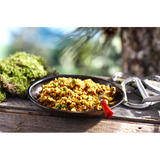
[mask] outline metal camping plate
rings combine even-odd
[[[55,116],[68,117],[90,117],[99,116],[103,114],[103,110],[87,111],[79,112],[81,111],[72,112],[74,111],[65,111],[57,109],[54,109],[44,105],[40,104],[34,97],[38,95],[40,90],[42,90],[42,85],[44,85],[48,83],[56,78],[61,77],[65,77],[78,78],[82,80],[87,79],[91,79],[95,82],[101,84],[108,85],[116,87],[117,91],[117,94],[118,98],[120,101],[116,104],[110,107],[113,108],[117,106],[123,102],[124,98],[124,92],[117,86],[116,86],[112,83],[107,80],[104,79],[91,76],[81,75],[57,75],[59,76],[54,76],[41,79],[37,81],[30,85],[30,87],[28,89],[28,95],[31,101],[43,109],[49,112],[53,115]]]

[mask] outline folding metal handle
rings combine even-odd
[[[150,106],[151,102],[145,102],[141,104],[137,104],[129,102],[128,101],[126,90],[125,85],[129,83],[130,82],[135,82],[138,89],[139,89],[139,93],[140,92],[143,99],[148,98],[149,96],[146,91],[140,79],[136,77],[130,77],[126,79],[121,83],[122,89],[124,92],[125,96],[123,104],[128,107],[133,108],[140,109],[144,109]]]
[[[143,99],[143,102],[148,102],[152,101],[153,102],[160,101],[160,95],[157,95],[153,96],[147,97]]]
[[[125,76],[125,79],[129,77],[133,77],[133,75],[123,72],[116,72],[112,77],[113,82],[114,81],[117,81],[118,78],[124,78]]]
[[[146,88],[158,94],[160,94],[160,88],[154,85],[150,82],[150,80],[158,82],[160,82],[160,76],[156,75],[151,75],[153,76],[149,76],[142,78],[141,77],[142,82],[145,86]]]

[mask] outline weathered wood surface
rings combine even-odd
[[[160,125],[155,124],[141,123],[132,122],[117,120],[108,119],[92,118],[63,118],[50,116],[46,116],[32,115],[22,114],[8,113],[0,112],[0,132],[28,132],[26,133],[35,132],[65,132],[74,132],[105,133],[155,133],[160,132]]]
[[[90,118],[74,118],[54,117],[29,100],[25,100],[18,97],[9,97],[6,102],[0,103],[0,132],[14,132],[19,123],[24,122],[20,124],[20,132],[126,132],[160,132],[160,103],[154,105],[142,110],[134,109],[129,108],[121,105],[113,109],[114,114],[110,120],[106,119],[104,115],[98,117]],[[142,99],[135,93],[132,87],[130,91],[129,89],[130,94],[128,94],[128,98],[133,102],[137,103],[141,103]]]
[[[123,119],[133,121],[145,122],[152,123],[156,123],[160,124],[160,115],[159,117],[160,109],[160,104],[156,104],[158,105],[150,106],[149,108],[142,110],[133,109],[120,105],[112,110],[114,111],[113,119]],[[18,97],[10,97],[6,102],[2,102],[0,105],[0,110],[1,112],[16,113],[22,113],[36,115],[51,115],[51,114],[45,111],[38,106],[33,103],[33,102],[29,100],[25,100]],[[105,119],[105,116],[103,115],[99,117]]]

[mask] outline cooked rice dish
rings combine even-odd
[[[37,97],[35,97],[39,103],[55,109],[57,109],[69,111],[87,111],[102,110],[102,106],[100,104],[99,95],[104,95],[100,97],[103,98],[109,106],[111,106],[117,103],[118,103],[118,101],[116,97],[117,92],[116,91],[116,87],[110,87],[109,85],[105,86],[106,85],[101,85],[98,83],[93,82],[91,79],[87,79],[83,80],[76,78],[72,78],[58,77],[60,78],[56,78],[48,83],[44,85],[42,85],[42,89]]]

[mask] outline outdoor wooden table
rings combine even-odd
[[[64,133],[71,132],[76,133],[74,132],[105,133],[135,133],[145,132],[147,133],[160,132],[160,104],[158,104],[151,106],[146,109],[141,110],[129,108],[122,105],[122,104],[118,106],[113,109],[114,114],[110,119],[106,119],[104,115],[96,117],[86,118],[57,117],[53,116],[49,113],[45,111],[31,101],[29,100],[25,100],[21,98],[14,96],[16,97],[9,97],[6,102],[2,102],[0,105],[0,132],[25,132],[29,133],[34,132],[45,132],[60,133],[58,132]],[[133,90],[133,88],[130,88],[131,93],[127,95],[133,102],[137,103],[141,102],[141,97],[136,94]],[[104,79],[108,79],[107,77],[103,77]]]

